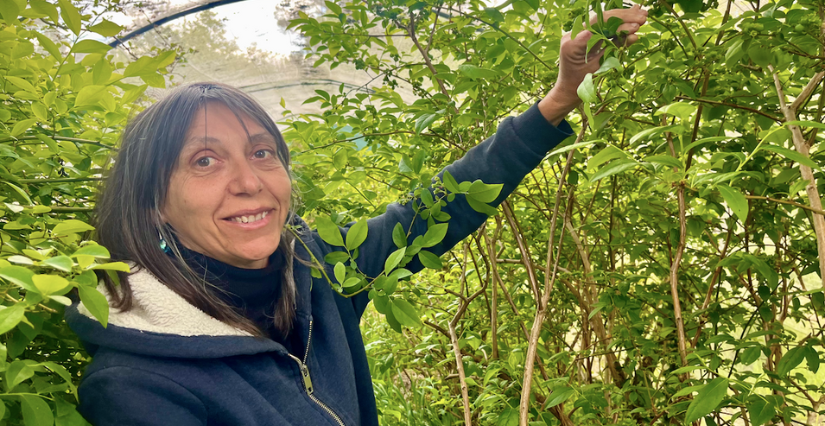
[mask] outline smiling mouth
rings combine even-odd
[[[227,220],[239,223],[253,223],[259,221],[263,219],[269,215],[270,211],[265,211],[255,215],[237,216],[229,218]]]

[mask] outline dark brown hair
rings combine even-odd
[[[173,230],[162,221],[160,212],[167,194],[168,185],[194,116],[209,103],[220,103],[226,105],[243,124],[242,116],[252,119],[270,133],[276,141],[278,157],[286,169],[290,171],[290,157],[289,150],[275,123],[261,106],[249,95],[233,87],[215,83],[194,83],[177,89],[130,120],[122,136],[120,149],[96,205],[96,229],[98,241],[110,250],[113,259],[134,262],[138,268],[145,269],[191,304],[219,320],[257,336],[264,336],[265,332],[215,295],[216,288],[210,284],[205,276],[200,276],[185,262]],[[295,313],[296,290],[292,274],[294,255],[293,242],[295,237],[284,227],[278,249],[285,257],[280,298],[275,306],[274,327],[284,336],[289,332]],[[101,274],[102,278],[112,298],[114,308],[129,310],[132,304],[132,294],[126,274],[120,274],[120,289],[109,275]],[[292,222],[296,196],[292,196],[287,222]],[[174,256],[168,256],[160,246],[160,237],[165,241]]]

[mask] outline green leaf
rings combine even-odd
[[[644,161],[653,163],[662,164],[667,166],[676,168],[680,169],[684,169],[684,166],[681,161],[669,155],[655,155],[651,156],[645,157]]]
[[[807,346],[805,352],[805,356],[808,368],[809,371],[813,373],[817,373],[820,366],[820,359],[819,355],[814,346]]]
[[[731,139],[731,137],[723,136],[719,136],[715,137],[709,137],[700,139],[688,145],[684,148],[682,152],[685,153],[689,152],[692,149],[703,144],[713,142],[717,142],[726,140]]]
[[[389,295],[393,293],[394,293],[397,288],[398,284],[398,277],[391,274],[386,280],[383,287],[384,289],[385,294]]]
[[[519,412],[517,408],[507,407],[502,411],[497,420],[495,426],[518,426],[519,422]]]
[[[29,291],[38,292],[32,280],[33,275],[34,277],[34,272],[27,268],[19,266],[7,266],[0,269],[0,277]]]
[[[493,79],[498,76],[498,72],[493,70],[489,69],[482,68],[474,65],[465,63],[459,66],[458,71],[462,74],[470,78],[475,79]]]
[[[33,118],[29,119],[22,120],[15,124],[10,134],[14,137],[20,136],[32,127],[38,120]]]
[[[109,45],[95,40],[90,39],[86,39],[78,42],[73,46],[71,51],[74,53],[103,54],[107,52],[112,49]]]
[[[697,109],[697,106],[688,103],[682,102],[677,102],[662,107],[657,110],[654,114],[654,116],[657,116],[665,114],[677,116],[684,120],[688,119]]]
[[[688,407],[685,419],[685,423],[690,423],[701,418],[715,410],[719,405],[727,394],[728,380],[722,377],[717,377],[709,382],[701,388],[695,398]]]
[[[351,277],[347,279],[342,283],[342,287],[349,289],[350,288],[355,287],[361,283],[362,282],[362,278],[356,277]]]
[[[92,31],[101,35],[105,37],[113,37],[122,31],[123,27],[115,23],[105,19],[104,18],[101,22],[89,28]]]
[[[582,16],[578,15],[574,20],[571,30],[570,37],[573,40],[575,40],[576,36],[580,33],[583,28],[582,21]]]
[[[669,132],[674,132],[675,130],[682,129],[682,126],[678,125],[670,125],[668,126],[656,127],[647,129],[642,131],[631,137],[630,142],[631,145],[635,145],[639,141],[654,137],[662,133]]]
[[[58,0],[58,4],[60,8],[60,15],[63,19],[64,22],[75,35],[80,35],[82,18],[79,12],[72,4],[70,0]]]
[[[39,274],[32,277],[34,284],[42,295],[48,295],[59,292],[64,289],[69,285],[69,281],[62,277],[54,275],[49,275]]]
[[[806,347],[802,346],[798,346],[791,349],[786,353],[782,357],[777,365],[776,372],[779,376],[786,376],[805,359],[806,351]]]
[[[546,402],[544,408],[547,409],[558,405],[564,402],[576,394],[575,390],[569,387],[561,387],[556,389],[551,393]]]
[[[346,268],[344,264],[339,262],[334,267],[334,276],[336,279],[338,283],[343,284],[345,280],[346,274]]]
[[[577,91],[578,96],[586,103],[590,103],[597,102],[598,98],[593,81],[593,77],[592,73],[588,73],[585,77],[581,84],[578,86]]]
[[[415,127],[414,127],[416,134],[420,134],[424,130],[428,128],[432,123],[438,119],[442,115],[435,113],[428,114],[424,114],[418,117],[415,122]]]
[[[80,90],[75,100],[75,107],[92,106],[96,105],[101,99],[103,95],[107,90],[106,86],[96,85],[87,86]]]
[[[416,327],[421,325],[419,314],[415,308],[408,302],[404,299],[399,298],[391,301],[392,305],[391,309],[394,316],[402,326]]]
[[[812,121],[789,121],[784,124],[784,126],[791,126],[810,127],[822,129],[825,129],[825,123],[816,122]]]
[[[345,262],[350,259],[350,255],[348,253],[340,251],[334,251],[327,254],[324,259],[326,263],[334,265],[340,262]]]
[[[407,269],[403,268],[398,268],[393,271],[389,276],[389,278],[400,279],[398,280],[408,277],[412,275],[412,272]]]
[[[503,184],[486,184],[479,180],[475,180],[472,184],[467,192],[468,194],[468,198],[472,198],[480,202],[487,203],[493,202],[498,196],[503,188]]]
[[[815,162],[809,158],[795,151],[773,145],[769,145],[765,144],[760,147],[761,149],[773,152],[780,154],[789,159],[797,163],[805,165],[814,169],[818,169],[819,165]]]
[[[444,185],[447,190],[453,193],[464,192],[460,190],[459,185],[455,179],[449,172],[450,171],[445,170],[442,176],[442,180]]]
[[[131,272],[129,265],[123,262],[111,262],[103,264],[96,264],[89,269],[96,270],[104,270],[125,272],[127,273]]]
[[[739,190],[726,185],[719,185],[718,188],[725,202],[742,222],[746,220],[748,213],[748,202],[744,195]]]
[[[24,308],[18,304],[10,307],[0,310],[0,334],[4,334],[13,329],[23,320],[25,312]]]
[[[589,146],[597,142],[605,142],[599,139],[599,140],[586,141],[568,145],[558,148],[549,153],[546,157],[550,157],[558,154],[565,153],[571,150]]]
[[[334,246],[345,246],[339,227],[328,217],[324,216],[320,216],[315,219],[316,230],[323,241]]]
[[[760,357],[762,353],[761,347],[757,346],[753,346],[755,347],[750,347],[744,350],[739,358],[741,363],[745,365],[749,365],[756,361]]]
[[[504,21],[505,20],[503,15],[497,8],[493,7],[489,7],[484,9],[485,14],[491,19],[493,20],[493,22],[499,23]]]
[[[423,250],[418,253],[419,259],[423,266],[430,269],[442,269],[443,265],[440,257],[428,251]]]
[[[28,92],[37,94],[39,93],[30,82],[22,78],[13,76],[6,76],[6,80],[11,83]]]
[[[71,272],[73,264],[72,259],[67,256],[62,255],[49,258],[41,262],[42,265],[45,265],[64,272]]]
[[[757,44],[752,44],[747,51],[748,55],[752,61],[756,64],[760,66],[765,67],[771,63],[773,59],[773,55],[771,49]]]
[[[494,216],[498,213],[497,209],[485,203],[476,200],[476,199],[467,196],[467,201],[471,208],[478,212],[483,213],[489,216]]]
[[[393,229],[392,235],[393,241],[398,248],[407,247],[407,236],[401,223],[396,223]]]
[[[766,423],[773,418],[776,413],[773,403],[760,394],[752,394],[747,400],[746,405],[752,426],[760,426]]]
[[[30,198],[26,192],[19,187],[9,182],[4,182],[23,198],[23,200],[30,205],[33,204]]]
[[[611,162],[597,171],[590,179],[591,182],[595,182],[601,179],[635,168],[638,164],[636,161],[629,159],[624,159]]]
[[[21,395],[21,408],[24,421],[26,426],[52,426],[54,423],[54,417],[50,406],[41,397],[32,395]]]
[[[10,363],[7,368],[5,375],[5,379],[9,390],[11,390],[19,384],[33,377],[35,372],[27,362],[21,360],[17,360]]]
[[[94,227],[82,221],[75,219],[69,219],[71,220],[66,220],[57,224],[52,230],[53,234],[58,235],[58,236],[89,231],[94,230]]]
[[[388,275],[398,266],[400,262],[403,258],[406,252],[406,247],[397,250],[392,253],[388,257],[385,261],[384,274]]]
[[[79,286],[78,289],[81,301],[86,308],[104,327],[107,327],[109,314],[109,305],[104,295],[95,288],[84,286]]]
[[[591,158],[587,162],[587,169],[593,169],[604,163],[617,158],[628,159],[628,155],[620,149],[612,145],[608,145],[601,150]]]
[[[346,248],[349,250],[353,250],[358,247],[364,242],[367,237],[368,233],[368,225],[366,219],[355,223],[354,225],[349,228],[346,237]]]
[[[108,250],[104,247],[98,244],[89,244],[80,248],[73,253],[71,257],[75,257],[79,255],[86,255],[91,256],[97,258],[101,258],[106,259],[110,258],[110,254]]]
[[[17,18],[20,14],[20,10],[16,2],[12,0],[0,0],[0,13],[5,21],[10,25],[13,25],[18,22]]]
[[[431,247],[441,243],[447,232],[448,228],[448,223],[435,224],[437,225],[430,226],[425,234],[421,243],[421,247]]]
[[[398,333],[401,333],[402,331],[401,325],[394,315],[391,301],[388,299],[387,303],[385,308],[386,308],[385,316],[388,324],[392,329]],[[385,297],[387,296],[382,296]]]
[[[594,74],[597,75],[604,73],[613,69],[622,69],[621,63],[618,58],[612,56],[607,58],[606,58],[600,67]]]

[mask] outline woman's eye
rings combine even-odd
[[[272,157],[273,155],[272,151],[268,150],[259,150],[254,153],[254,157],[258,159],[264,159]]]
[[[202,157],[197,160],[196,161],[197,166],[202,167],[208,167],[214,164],[214,158],[210,157]]]

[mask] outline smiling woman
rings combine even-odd
[[[169,189],[161,211],[162,219],[177,231],[181,243],[188,248],[233,266],[256,269],[265,267],[269,257],[277,248],[290,205],[291,187],[287,166],[277,157],[277,143],[275,137],[249,117],[237,117],[226,105],[214,103],[205,105],[195,116],[169,183]]]
[[[67,309],[66,318],[94,358],[79,387],[80,413],[95,425],[378,425],[378,417],[368,363],[359,325],[370,298],[365,291],[345,297],[321,276],[337,276],[337,269],[317,261],[345,248],[327,242],[291,211],[294,206],[289,151],[274,122],[250,95],[214,82],[184,86],[135,117],[124,132],[122,145],[97,207],[99,242],[109,248],[113,259],[132,262],[132,273],[101,274],[102,288],[112,309],[105,329],[81,302]],[[457,181],[500,185],[501,191],[483,200],[498,206],[557,143],[573,134],[563,117],[580,103],[574,88],[598,66],[597,54],[586,56],[587,35],[563,41],[560,81],[545,97],[520,116],[504,119],[495,134],[445,169],[440,178],[451,176]],[[336,240],[360,239],[351,263],[373,280],[400,262],[399,249],[432,237],[427,220],[417,220],[416,203],[389,204],[384,213],[356,226],[322,231],[335,234]],[[482,225],[491,206],[475,205],[461,193],[440,210],[439,238],[425,245],[431,254],[439,257]],[[647,15],[637,7],[607,14],[623,15],[629,42]],[[404,265],[409,275],[423,269],[420,257]],[[393,232],[399,228],[407,230],[406,240]],[[436,187],[423,190],[431,196]]]

